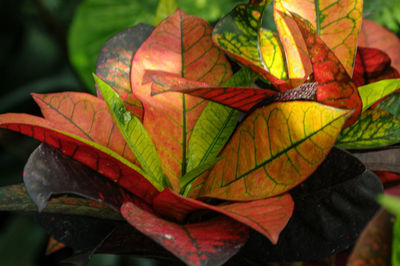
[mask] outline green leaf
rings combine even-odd
[[[363,105],[362,110],[363,112],[373,105],[376,102],[386,96],[392,93],[396,90],[400,88],[400,79],[386,79],[388,80],[383,80],[369,84],[359,87],[358,86],[359,94],[360,95]]]
[[[155,17],[153,21],[153,25],[157,25],[163,20],[174,12],[178,7],[178,6],[175,0],[159,0],[159,1]]]
[[[222,149],[234,130],[237,123],[240,112],[234,109],[213,102],[209,102],[197,121],[193,130],[193,133],[190,139],[188,149],[188,155],[187,172],[188,172],[205,162],[214,159]],[[253,82],[256,77],[256,73],[245,68],[242,68],[229,79],[224,85],[227,87],[247,87]]]
[[[59,213],[71,215],[81,215],[104,219],[119,220],[122,218],[119,213],[116,212],[110,208],[91,200],[69,196],[53,197],[43,212],[48,213]],[[27,193],[24,184],[17,184],[19,185],[4,186],[0,188],[0,211],[14,211],[32,213],[38,211],[37,205],[33,202]]]
[[[384,99],[377,105],[376,109],[389,111],[390,113],[398,118],[400,118],[400,94],[399,92],[395,92],[388,97]]]
[[[383,195],[379,195],[377,199],[379,203],[389,211],[395,215],[398,216],[400,216],[400,197],[396,197],[391,195],[381,194]]]
[[[399,213],[395,221],[393,232],[392,251],[392,265],[395,266],[399,266],[400,264],[400,218]],[[400,201],[396,203],[399,207],[400,204]]]
[[[336,145],[341,148],[352,149],[375,148],[389,145],[400,142],[400,121],[394,116],[388,112],[383,110],[368,110],[361,114],[361,115],[357,122],[351,126],[343,130],[339,136]]]
[[[123,102],[118,95],[109,85],[93,74],[95,81],[109,108],[118,126],[128,145],[136,157],[144,171],[149,175],[150,179],[149,181],[161,192],[164,188],[164,175],[162,171],[160,160],[154,145],[150,137],[142,124],[138,118],[131,115],[125,108]]]

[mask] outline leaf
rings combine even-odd
[[[11,114],[0,114],[0,127],[9,129],[32,137],[38,140],[46,143],[59,149],[65,154],[93,169],[97,172],[109,178],[120,185],[147,202],[151,202],[153,197],[157,194],[157,190],[142,176],[146,174],[138,167],[106,147],[100,145],[93,142],[72,134],[58,130],[48,121],[42,118],[24,114]]]
[[[157,8],[155,17],[153,21],[153,25],[158,25],[159,23],[170,15],[174,13],[178,7],[178,6],[175,0],[159,0]]]
[[[353,245],[363,228],[379,208],[375,200],[375,196],[383,192],[383,188],[378,178],[369,171],[365,171],[365,167],[354,157],[348,153],[334,147],[326,159],[312,175],[303,183],[290,191],[293,198],[295,207],[293,214],[286,227],[281,233],[277,245],[272,245],[263,235],[253,232],[245,246],[241,250],[238,255],[256,264],[264,265],[271,261],[308,261],[327,257],[346,250]]]
[[[362,149],[383,147],[400,142],[400,121],[394,116],[387,111],[377,110],[368,110],[361,114],[361,115],[357,122],[351,126],[342,130],[336,143],[336,146],[347,149]]]
[[[173,223],[160,218],[135,206],[133,203],[127,202],[121,207],[121,213],[129,223],[141,232],[151,238],[186,263],[190,265],[221,265],[237,252],[243,246],[247,239],[248,235],[248,228],[245,226],[229,218],[224,217],[220,217],[207,221],[199,223],[182,225]]]
[[[398,197],[393,196],[389,195],[379,195],[377,199],[380,204],[386,209],[390,212],[397,216],[397,217],[400,216],[400,198]]]
[[[400,149],[396,147],[393,147],[387,150],[358,153],[353,153],[354,157],[355,156],[365,164],[368,169],[375,171],[387,171],[395,173],[400,173],[400,169],[399,165],[400,159]]]
[[[178,183],[181,176],[186,173],[188,143],[194,126],[196,122],[206,105],[206,102],[199,98],[177,93],[172,93],[149,97],[151,92],[151,84],[143,84],[143,76],[147,70],[157,70],[171,73],[187,79],[206,83],[212,86],[221,86],[231,75],[230,66],[222,51],[212,44],[211,35],[212,28],[204,20],[186,14],[182,11],[178,10],[159,25],[139,49],[134,58],[133,62],[131,80],[134,94],[141,100],[146,110],[143,123],[155,145],[161,160],[163,170],[174,189],[179,189]]]
[[[400,118],[400,104],[399,106],[400,98],[400,93],[398,92],[394,92],[396,93],[393,93],[386,98],[381,101],[377,106],[376,109],[389,111],[390,113],[398,118]]]
[[[47,207],[43,209],[43,212],[50,213],[61,213],[73,215],[83,215],[102,219],[119,220],[122,218],[120,214],[100,203],[87,199],[69,196],[53,197],[48,203]],[[19,185],[4,186],[0,188],[0,211],[14,211],[31,213],[33,212],[37,212],[37,206],[31,199],[27,193],[24,184],[17,184]]]
[[[375,103],[400,88],[400,79],[386,79],[359,87],[358,86],[359,95],[360,95],[363,107],[362,108],[363,112],[373,105]]]
[[[131,115],[125,108],[123,102],[118,95],[110,86],[95,75],[94,74],[95,81],[109,108],[118,126],[128,145],[136,157],[144,171],[150,176],[148,180],[157,190],[162,191],[164,188],[164,175],[161,167],[161,163],[154,145],[151,139],[143,125],[137,117]]]
[[[289,194],[285,194],[275,197],[260,200],[245,202],[222,203],[216,206],[207,204],[200,201],[186,198],[177,194],[170,190],[166,189],[155,198],[153,203],[155,211],[165,217],[179,221],[184,221],[192,212],[200,210],[212,210],[236,220],[246,225],[259,232],[269,239],[275,245],[278,241],[279,235],[291,217],[294,207],[293,201]]]
[[[65,248],[66,246],[62,243],[58,242],[58,241],[51,237],[50,237],[47,245],[45,255],[48,256],[52,254]]]
[[[53,196],[67,194],[71,194],[93,200],[105,205],[117,212],[124,201],[132,201],[144,208],[147,206],[141,199],[132,196],[116,184],[108,180],[91,169],[71,159],[55,148],[46,144],[41,144],[30,156],[24,168],[24,182],[28,193],[37,206],[40,212],[46,207]]]
[[[32,94],[33,98],[40,108],[42,113],[46,120],[51,122],[57,130],[65,131],[108,148],[114,151],[131,162],[135,162],[135,157],[127,147],[127,143],[119,131],[107,106],[104,101],[92,95],[86,93],[70,92],[63,92],[51,94]]]
[[[131,27],[139,22],[150,24],[153,20],[154,16],[154,12],[157,3],[154,1],[146,2],[146,4],[128,0],[119,0],[111,2],[107,0],[85,0],[81,2],[76,11],[71,24],[69,32],[68,45],[70,60],[87,87],[93,92],[95,91],[94,83],[91,74],[96,70],[96,59],[100,52],[103,45],[110,37],[127,28]]]
[[[398,78],[400,77],[400,75],[397,70],[391,67],[391,61],[388,55],[379,49],[371,48],[358,47],[357,51],[352,79],[357,87],[367,84],[382,80]]]
[[[220,48],[246,66],[259,73],[264,78],[268,80],[281,91],[291,89],[290,85],[283,81],[287,76],[283,57],[283,53],[280,47],[277,37],[270,31],[261,28],[263,14],[265,7],[272,1],[261,1],[247,4],[239,4],[227,15],[218,22],[213,31],[213,40]]]
[[[348,109],[355,109],[355,111],[352,115],[351,118],[346,121],[345,127],[348,127],[356,122],[361,113],[362,107],[362,103],[356,87],[346,70],[335,55],[326,45],[307,23],[292,13],[293,17],[299,28],[306,42],[314,73],[315,81],[319,84],[317,92],[317,101],[321,103],[339,108]],[[356,1],[353,3],[358,3],[361,1]],[[351,68],[353,62],[351,60]]]
[[[364,18],[361,28],[358,44],[360,46],[375,48],[379,49],[383,51],[388,54],[392,62],[392,65],[395,69],[400,70],[400,55],[399,51],[400,43],[400,39],[393,33],[383,27],[372,21]]]
[[[284,1],[278,0],[280,1],[274,1],[273,10],[274,19],[275,21],[282,46],[286,56],[286,61],[288,74],[292,86],[296,87],[303,83],[312,71],[312,66],[307,51],[307,47],[297,26],[290,13],[283,5]]]
[[[361,26],[362,16],[363,0],[358,0],[354,1],[350,0],[338,1],[330,0],[326,1],[290,0],[281,0],[284,7],[289,11],[297,14],[304,19],[310,22],[312,26],[316,29],[316,33],[333,52],[344,67],[348,75],[352,76],[354,60],[356,54],[358,35]],[[306,42],[308,37],[303,35]],[[310,56],[313,57],[311,52],[309,51]]]
[[[400,220],[399,216],[397,216],[396,221],[394,225],[392,247],[392,261],[391,259],[392,265],[400,265]]]
[[[390,242],[392,238],[392,226],[393,228],[392,216],[388,212],[384,210],[380,210],[373,218],[368,224],[358,239],[349,259],[347,265],[350,266],[375,265],[390,265]]]
[[[385,186],[390,186],[390,188],[392,184],[400,184],[400,175],[395,173],[383,171],[374,171],[375,174],[379,177],[381,181]]]
[[[201,196],[241,201],[265,198],[280,194],[287,191],[307,178],[318,166],[324,159],[333,145],[344,123],[350,112],[326,106],[313,102],[286,102],[284,103],[276,103],[257,109],[242,122],[221,154],[224,158],[213,167],[202,189]]]
[[[123,101],[127,110],[140,119],[143,120],[143,107],[140,101],[133,95],[130,83],[130,78],[131,66],[133,57],[137,50],[147,37],[151,34],[153,27],[145,24],[139,24],[135,26],[119,32],[106,42],[105,42],[97,59],[96,74],[98,76],[109,84],[118,94]],[[101,96],[97,90],[99,98]]]

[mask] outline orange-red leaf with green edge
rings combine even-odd
[[[196,200],[183,197],[168,189],[166,189],[154,198],[153,205],[154,210],[161,215],[175,220],[182,221],[192,212],[198,210],[211,210],[222,214],[238,221],[248,226],[264,235],[275,244],[278,242],[280,232],[282,231],[288,222],[293,212],[294,207],[294,203],[291,197],[288,193],[278,196],[266,199],[252,201],[246,202],[226,203],[215,206]]]
[[[278,102],[257,109],[249,115],[239,126],[221,154],[222,158],[211,170],[202,189],[200,196],[243,201],[266,198],[284,193],[304,180],[315,171],[318,166],[324,159],[334,144],[336,139],[351,111],[339,109],[313,102],[295,102]]]
[[[108,148],[78,136],[59,130],[50,122],[40,117],[24,114],[15,114],[12,113],[0,115],[0,127],[16,131],[58,148],[65,154],[82,163],[114,181],[126,189],[147,202],[151,202],[154,197],[158,192],[143,176],[140,169],[136,166]]]
[[[179,92],[188,94],[225,105],[242,111],[248,111],[256,104],[269,96],[275,95],[277,92],[272,90],[255,88],[235,87],[211,87],[207,83],[196,82],[182,78],[172,74],[168,74],[161,72],[154,71],[150,72],[148,71],[148,73],[153,83],[152,82],[151,92],[153,96],[159,94],[167,92]]]
[[[312,64],[315,80],[318,84],[317,95],[317,101],[327,105],[345,109],[355,109],[355,111],[351,117],[351,118],[346,121],[345,127],[349,126],[355,123],[359,117],[362,111],[362,103],[357,88],[344,68],[335,55],[318,35],[316,34],[308,23],[292,13],[293,17],[299,28],[305,40],[308,51]]]
[[[332,51],[343,65],[348,75],[352,76],[354,60],[356,52],[358,36],[362,20],[362,14],[363,0],[343,0],[339,1],[333,0],[318,0],[314,1],[304,0],[281,0],[285,8],[291,12],[298,14],[298,15],[311,23],[316,30],[316,32]]]
[[[206,221],[198,223],[182,225],[167,221],[141,209],[129,201],[121,206],[121,214],[128,222],[138,230],[151,238],[156,242],[172,253],[188,265],[198,266],[213,265],[221,265],[238,252],[248,239],[249,232],[248,227],[227,217],[219,217]]]
[[[274,2],[273,10],[274,18],[280,38],[286,57],[286,62],[288,70],[288,73],[292,87],[296,87],[303,83],[312,72],[312,68],[310,60],[308,56],[306,45],[298,28],[290,13],[286,10],[281,1],[277,1]]]
[[[130,84],[130,72],[132,60],[135,53],[140,46],[151,33],[153,29],[152,26],[144,24],[139,24],[120,32],[115,35],[104,44],[98,57],[96,69],[96,74],[108,83],[119,95],[124,102],[126,109],[141,120],[143,119],[143,107],[140,101],[133,95]],[[101,96],[98,90],[98,96],[101,97]]]
[[[362,47],[358,47],[355,62],[353,75],[352,79],[357,87],[367,84],[386,79],[390,79],[399,78],[400,76],[397,70],[391,67],[391,61],[388,55],[384,52],[378,49]]]
[[[156,70],[173,73],[190,80],[204,82],[213,86],[220,86],[232,75],[229,63],[221,50],[212,43],[211,36],[212,29],[207,22],[199,18],[185,14],[182,10],[177,10],[175,13],[159,24],[152,34],[142,45],[136,53],[133,60],[131,80],[133,92],[142,102],[146,111],[144,115],[143,123],[155,145],[162,162],[163,171],[169,179],[173,187],[178,190],[179,178],[184,175],[186,171],[187,149],[192,130],[206,103],[203,99],[179,93],[171,93],[160,95],[156,97],[151,97],[151,84],[142,84],[144,75],[146,70]]]
[[[278,40],[271,32],[261,28],[262,20],[262,15],[266,5],[272,1],[255,1],[248,4],[239,4],[227,15],[218,22],[213,31],[213,41],[222,49],[227,53],[246,66],[259,73],[264,78],[268,80],[281,91],[291,89],[290,85],[280,78],[286,78],[286,70],[280,45]],[[270,49],[265,49],[267,45]]]
[[[370,20],[364,18],[362,25],[358,42],[358,45],[361,46],[375,48],[385,51],[391,59],[393,67],[400,71],[400,39],[396,35],[385,28]]]
[[[48,242],[45,253],[46,256],[50,255],[66,247],[64,244],[58,241],[52,237],[50,237],[48,241]]]
[[[49,121],[59,130],[67,132],[81,137],[106,147],[120,155],[129,161],[134,162],[135,158],[119,130],[111,115],[105,102],[102,100],[90,94],[75,92],[60,92],[62,93],[40,94],[32,94],[34,100],[38,104],[45,119]]]

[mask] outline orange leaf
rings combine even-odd
[[[143,123],[155,145],[161,160],[163,169],[173,187],[178,190],[178,179],[186,173],[186,166],[188,142],[195,123],[206,105],[205,101],[199,98],[179,93],[171,93],[160,95],[156,97],[151,97],[151,84],[142,84],[144,75],[146,70],[157,70],[172,73],[191,80],[204,82],[213,86],[218,86],[227,80],[231,75],[230,66],[222,51],[213,44],[211,38],[212,29],[207,22],[199,18],[185,14],[182,10],[178,10],[160,24],[138,50],[133,60],[131,79],[134,94],[141,100],[146,110]]]

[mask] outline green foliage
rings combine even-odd
[[[399,32],[400,28],[400,0],[383,1],[379,0],[371,0],[365,1],[364,8],[364,14],[366,14],[366,18],[370,19],[375,21],[394,32]]]

